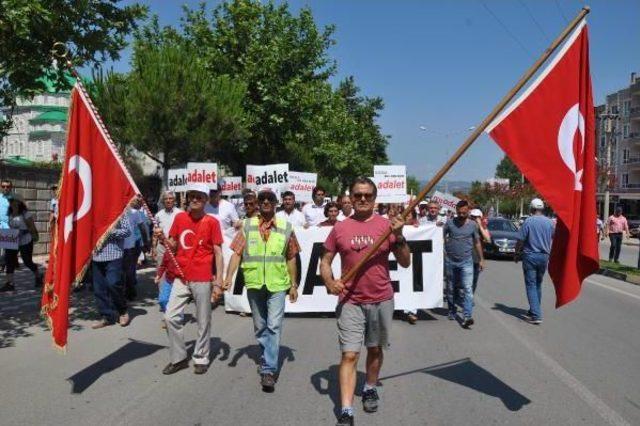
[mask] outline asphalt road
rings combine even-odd
[[[39,296],[32,288],[25,270],[16,295],[0,295],[0,424],[5,425],[334,425],[338,398],[336,377],[338,354],[335,319],[329,317],[295,316],[285,318],[282,353],[282,370],[275,394],[262,394],[256,372],[257,348],[252,336],[252,320],[216,309],[213,315],[214,360],[207,375],[195,376],[190,368],[172,376],[162,376],[161,369],[168,362],[167,339],[162,329],[149,272],[142,274],[145,291],[141,300],[132,307],[133,321],[127,329],[115,326],[95,331],[88,328],[93,315],[92,296],[85,292],[74,296],[73,327],[66,356],[51,350],[50,338],[36,315]],[[457,322],[448,321],[441,309],[426,312],[416,326],[397,320],[394,325],[391,350],[387,351],[381,379],[381,405],[378,414],[368,415],[356,404],[356,423],[376,425],[457,425],[498,424],[521,425],[640,425],[640,287],[598,276],[588,281],[579,300],[559,310],[554,309],[554,295],[550,283],[544,287],[544,323],[540,326],[529,325],[519,318],[527,310],[520,265],[504,261],[490,261],[480,279],[473,330],[463,330]],[[187,329],[187,340],[194,339],[195,324]]]
[[[640,248],[638,244],[638,239],[632,238],[633,239],[623,240],[623,243],[621,247],[621,251],[619,260],[621,264],[634,267],[638,267],[638,260],[639,252]],[[600,242],[600,259],[608,259],[610,247],[610,243],[608,237],[604,240]]]

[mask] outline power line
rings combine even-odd
[[[492,10],[488,7],[484,1],[480,0],[480,2],[487,11],[499,24],[503,29],[522,49],[528,56],[533,57],[533,55],[526,47],[509,29]]]
[[[558,1],[559,0],[554,0],[555,3],[558,10],[565,21],[565,23],[568,23],[569,21],[567,17],[564,13]]]
[[[538,21],[535,17],[532,12],[523,0],[519,0],[520,3],[527,12],[532,20],[543,36],[546,40],[548,42],[552,41],[550,39]]]

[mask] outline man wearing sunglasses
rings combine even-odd
[[[260,215],[245,220],[242,230],[236,234],[230,248],[234,252],[230,260],[223,286],[225,290],[230,287],[234,275],[241,261],[247,295],[251,307],[255,336],[262,350],[260,372],[262,389],[266,392],[273,392],[278,377],[280,340],[284,315],[285,301],[287,293],[292,304],[297,300],[297,276],[296,257],[300,249],[291,224],[284,219],[275,216],[277,196],[271,191],[261,191],[257,198]]]
[[[5,179],[0,182],[1,191],[0,198],[0,229],[9,229],[9,217],[8,215],[9,203],[12,193],[12,182]]]
[[[175,258],[180,270],[175,272],[175,278],[165,315],[170,347],[171,362],[162,370],[165,375],[173,374],[188,367],[188,361],[184,338],[184,310],[189,300],[194,299],[198,331],[192,358],[194,362],[194,374],[204,374],[208,369],[210,358],[211,302],[219,299],[222,294],[221,282],[223,271],[223,262],[221,246],[223,240],[220,225],[217,219],[205,213],[205,205],[209,198],[209,187],[202,183],[190,183],[187,189],[188,212],[182,212],[177,215],[169,232],[168,245],[175,253]],[[213,266],[215,260],[217,275],[213,276]]]
[[[359,176],[351,185],[349,193],[354,209],[353,215],[336,224],[325,242],[321,265],[321,275],[329,292],[340,297],[336,312],[340,347],[342,354],[339,372],[340,391],[342,408],[337,425],[354,425],[353,400],[356,383],[357,365],[362,344],[367,347],[366,380],[362,394],[364,411],[375,412],[378,407],[378,397],[376,386],[383,360],[383,348],[389,347],[389,337],[394,307],[394,295],[389,272],[389,253],[393,252],[399,265],[406,268],[410,266],[410,251],[402,232],[405,221],[400,215],[387,219],[375,214],[374,210],[377,188],[371,179]],[[365,264],[352,281],[346,283],[333,277],[331,264],[336,254],[340,255],[343,275],[353,267],[390,227],[393,233]]]

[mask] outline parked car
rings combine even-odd
[[[485,242],[483,246],[484,255],[488,257],[513,257],[518,239],[518,229],[514,223],[510,220],[502,218],[490,218],[487,223],[487,227],[491,236],[491,242]]]
[[[628,224],[630,235],[631,237],[638,238],[640,235],[640,219],[636,218],[632,219],[628,218]]]

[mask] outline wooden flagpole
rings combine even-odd
[[[503,98],[486,117],[482,122],[464,142],[428,183],[424,187],[417,196],[400,215],[405,219],[421,200],[427,195],[469,148],[486,128],[502,111],[507,105],[527,83],[553,53],[571,33],[575,28],[590,11],[590,6],[584,6],[575,18],[568,24],[557,38],[552,43],[535,63],[530,67],[516,84]],[[351,280],[380,247],[391,234],[391,228],[389,228],[375,243],[360,260],[360,261],[341,277],[341,281],[345,283]]]

